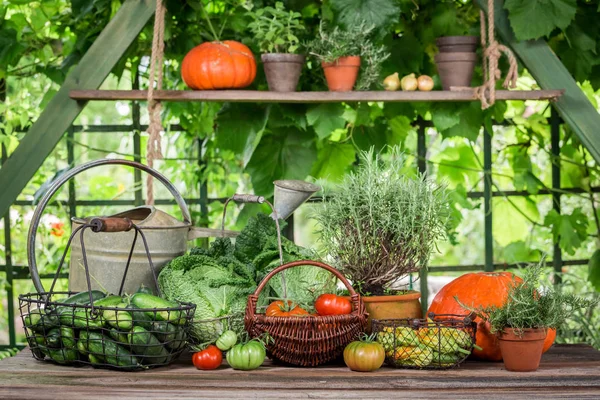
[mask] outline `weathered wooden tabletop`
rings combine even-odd
[[[0,397],[14,399],[69,399],[166,398],[241,398],[245,399],[304,398],[364,399],[369,398],[452,399],[509,398],[548,399],[553,398],[600,399],[600,352],[583,345],[556,345],[543,356],[539,370],[529,373],[515,373],[504,370],[502,363],[467,362],[458,368],[444,371],[394,369],[385,367],[373,373],[355,373],[340,365],[315,368],[296,368],[273,366],[269,363],[257,370],[246,372],[232,370],[225,365],[215,371],[198,371],[192,366],[189,355],[171,366],[140,372],[123,372],[82,367],[65,367],[34,360],[27,348],[16,356],[0,362]]]

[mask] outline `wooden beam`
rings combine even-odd
[[[397,102],[448,101],[476,101],[477,98],[473,90],[415,92],[397,91],[393,92],[385,91],[361,91],[339,92],[320,91],[308,92],[281,92],[242,90],[201,91],[185,91],[164,90],[155,92],[155,98],[164,101],[186,101],[253,102],[306,103],[345,102],[370,101]],[[72,99],[87,101],[146,100],[146,91],[140,90],[133,91],[123,90],[73,90],[69,93]],[[511,91],[502,90],[496,92],[496,99],[501,100],[554,100],[562,95],[563,90]]]
[[[4,215],[62,137],[65,132],[82,110],[86,103],[73,100],[69,97],[69,91],[76,88],[98,88],[155,12],[155,0],[127,0],[88,50],[79,63],[68,76],[58,92],[26,134],[10,157],[0,170],[0,215]]]
[[[543,88],[565,88],[565,93],[553,104],[562,118],[569,125],[597,162],[600,162],[600,115],[577,84],[566,68],[545,41],[541,40],[518,42],[509,23],[507,12],[503,9],[505,1],[499,0],[495,2],[495,26],[497,32],[505,44],[510,46],[537,82]],[[487,0],[476,0],[480,8],[487,13]]]

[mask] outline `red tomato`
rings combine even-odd
[[[310,315],[307,311],[297,305],[292,308],[293,302],[288,299],[287,308],[282,300],[278,300],[271,303],[267,308],[265,314],[267,316],[275,316],[282,317],[297,316],[301,316]]]
[[[202,370],[212,370],[217,368],[221,365],[222,361],[222,351],[214,345],[209,345],[206,349],[195,353],[192,358],[193,363],[196,368]]]
[[[318,314],[323,316],[326,315],[337,315],[350,314],[352,310],[352,306],[350,300],[347,298],[333,294],[322,294],[316,299],[315,304],[315,308]]]

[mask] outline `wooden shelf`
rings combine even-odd
[[[415,102],[474,101],[478,100],[474,92],[469,90],[453,91],[408,92],[402,91],[390,92],[386,91],[314,92],[289,92],[285,93],[266,91],[240,90],[205,91],[183,91],[164,90],[155,92],[155,99],[163,101],[204,101],[227,102],[280,103],[317,103],[340,102],[378,101],[387,102]],[[148,92],[141,90],[70,90],[70,97],[76,100],[87,101],[146,100]],[[550,90],[516,91],[498,90],[496,94],[496,100],[555,100],[563,94],[565,90]]]

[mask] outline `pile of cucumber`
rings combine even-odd
[[[135,369],[167,364],[178,356],[184,349],[187,339],[187,321],[191,319],[193,308],[188,310],[175,303],[150,294],[146,288],[141,288],[136,294],[121,296],[111,295],[95,290],[91,292],[94,308],[93,315],[90,307],[81,307],[90,304],[90,292],[81,292],[66,299],[58,300],[59,305],[50,312],[39,308],[33,309],[22,318],[27,331],[28,342],[35,357],[39,359],[48,358],[53,361],[62,364],[88,363],[97,366]],[[156,310],[173,308],[177,310]]]

